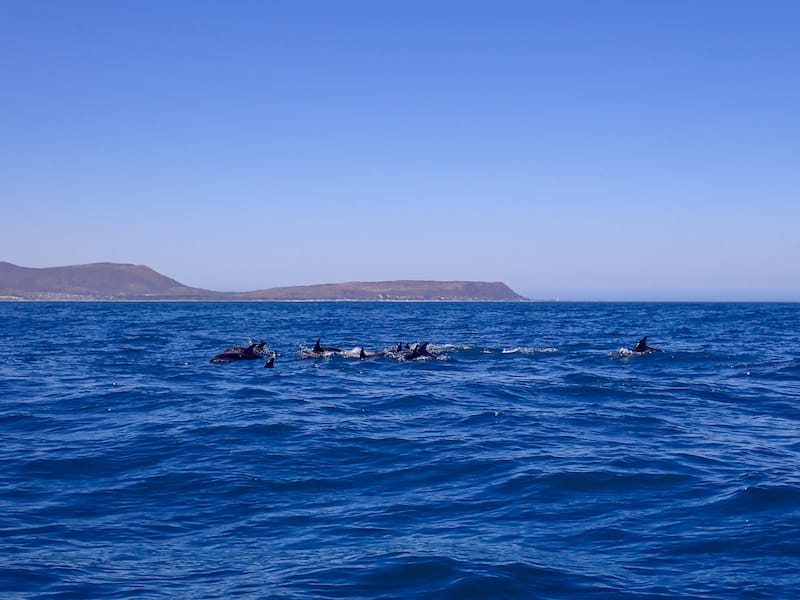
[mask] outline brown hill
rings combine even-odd
[[[525,298],[517,294],[502,282],[435,281],[402,280],[379,282],[355,282],[274,288],[252,292],[242,295],[255,299],[284,300],[348,300],[371,301],[385,300],[400,301],[525,301]]]
[[[163,300],[222,301],[349,300],[426,300],[473,301],[525,301],[502,282],[426,281],[353,282],[347,283],[274,288],[249,292],[218,292],[186,286],[145,266],[113,263],[97,263],[84,265],[42,268],[29,268],[0,261],[0,299],[11,300],[113,300],[124,301]]]
[[[71,266],[40,268],[27,268],[0,261],[0,296],[24,299],[69,300],[123,300],[194,299],[216,293],[185,286],[145,266],[113,263],[99,263]]]

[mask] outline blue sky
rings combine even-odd
[[[502,280],[527,297],[572,300],[800,300],[800,1],[385,1],[82,1],[0,0],[0,260],[36,267],[107,261],[145,264],[188,285],[225,290],[359,280],[416,279]]]

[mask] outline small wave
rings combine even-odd
[[[470,351],[476,347],[468,344],[463,345],[459,345],[448,343],[437,344],[435,343],[430,343],[428,347],[432,353],[437,354],[451,353],[455,352]]]
[[[652,356],[657,354],[657,352],[649,351],[638,352],[632,349],[624,347],[615,352],[612,352],[610,356],[613,358],[642,357],[647,356]]]
[[[501,354],[518,354],[531,355],[539,353],[553,353],[558,352],[558,349],[554,347],[534,348],[532,347],[516,347],[514,348],[504,348],[501,352]]]
[[[362,347],[358,346],[348,350],[343,350],[338,354],[344,358],[353,359],[357,359],[361,358]]]
[[[714,505],[714,510],[724,514],[755,514],[760,512],[779,511],[790,511],[795,509],[800,501],[800,487],[794,485],[782,484],[780,485],[760,485],[744,487],[728,494]]]

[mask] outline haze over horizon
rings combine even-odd
[[[423,280],[503,281],[524,297],[578,300],[800,300],[800,201],[800,77],[799,3],[782,0],[768,3],[707,1],[423,2],[312,1],[155,2],[117,3],[77,0],[68,3],[0,1],[0,107],[0,206],[3,215],[0,260],[31,268],[106,262],[142,264],[190,286],[227,292],[344,281]]]

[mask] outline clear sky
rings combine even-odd
[[[0,0],[0,259],[31,268],[106,261],[145,264],[188,285],[227,291],[355,280],[422,279],[502,280],[527,297],[569,300],[800,300],[800,1],[607,0],[428,0],[90,1]]]

